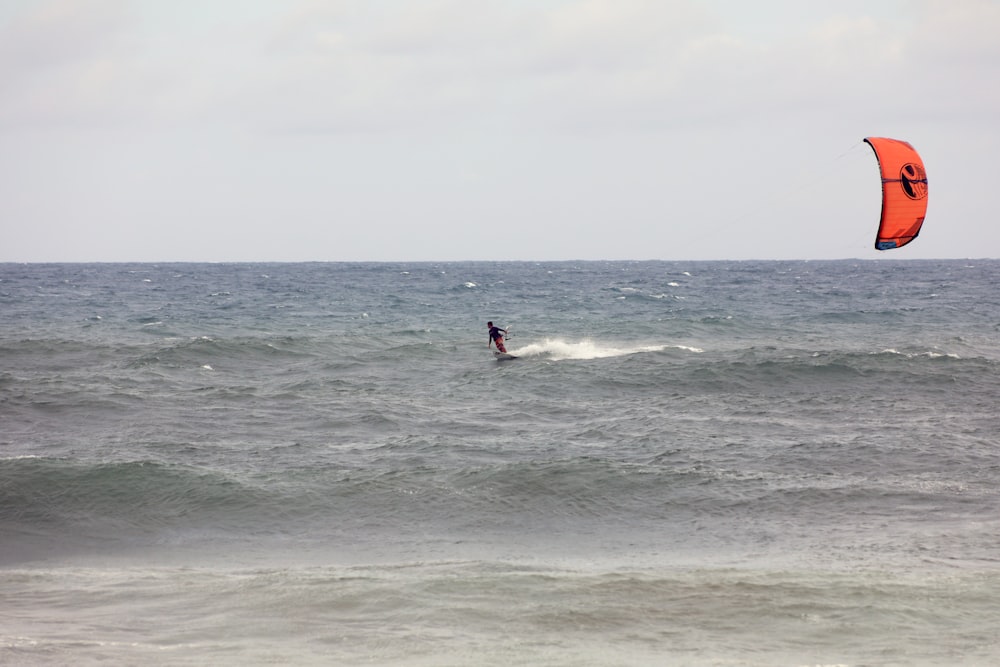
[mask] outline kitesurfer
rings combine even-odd
[[[504,344],[504,338],[505,330],[502,330],[495,326],[491,320],[487,323],[490,339],[488,343],[489,348],[491,344],[495,344],[498,351],[502,353],[507,353]]]

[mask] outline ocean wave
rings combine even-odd
[[[528,461],[453,468],[420,466],[405,458],[398,467],[352,468],[325,465],[284,470],[281,474],[227,472],[147,461],[95,463],[36,457],[0,458],[0,524],[6,533],[22,540],[40,536],[61,540],[100,543],[106,548],[137,543],[154,544],[187,539],[257,539],[288,534],[334,535],[343,526],[406,532],[422,525],[466,529],[515,527],[524,516],[562,518],[649,513],[643,496],[665,484],[674,487],[695,485],[705,477],[696,471],[640,466],[584,457],[538,462]]]
[[[703,451],[676,451],[632,461],[585,455],[504,461],[445,465],[429,451],[411,452],[411,443],[403,442],[404,450],[365,449],[351,466],[296,454],[301,465],[238,471],[150,461],[92,462],[36,457],[0,458],[0,564],[78,552],[107,553],[174,549],[279,551],[287,543],[328,552],[385,550],[420,539],[423,543],[503,545],[516,536],[516,542],[572,543],[598,533],[607,544],[622,538],[631,544],[660,544],[666,534],[694,549],[722,547],[733,539],[744,543],[765,540],[791,523],[839,524],[844,508],[859,516],[875,516],[890,503],[896,516],[919,522],[971,490],[946,475],[916,478],[916,484],[894,484],[886,473],[811,471],[751,458],[730,466]],[[855,529],[879,533],[878,525],[868,521]]]
[[[967,358],[955,353],[927,349],[901,350],[820,350],[755,347],[743,350],[719,351],[712,350],[677,367],[676,380],[719,380],[734,388],[740,385],[753,386],[794,387],[796,383],[806,381],[830,383],[838,382],[868,384],[906,382],[927,386],[961,381],[980,382],[991,379],[999,362],[979,356]]]
[[[216,363],[220,360],[234,361],[241,366],[277,359],[284,362],[315,358],[318,352],[316,339],[290,337],[292,336],[219,338],[207,336],[200,336],[187,339],[169,340],[150,345],[134,347],[130,358],[125,363],[126,367],[136,368],[150,366],[168,366],[199,367],[207,363]]]
[[[147,461],[107,463],[87,463],[73,460],[36,457],[20,457],[0,460],[0,522],[14,534],[77,537],[114,542],[155,534],[168,529],[183,526],[190,528],[211,525],[219,529],[246,530],[266,522],[266,516],[275,512],[269,508],[280,506],[280,498],[267,489],[244,482],[221,472]]]

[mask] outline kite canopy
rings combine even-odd
[[[868,137],[864,139],[874,150],[880,167],[883,194],[881,218],[875,244],[875,249],[884,250],[902,247],[917,237],[924,221],[927,206],[928,184],[923,162],[914,148],[907,142],[890,138]]]

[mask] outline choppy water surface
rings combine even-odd
[[[991,665],[1000,661],[1000,415],[998,261],[689,262],[366,264],[0,265],[0,662],[13,664],[118,663],[198,664],[571,665],[689,664],[694,665]],[[497,363],[487,349],[486,320],[512,326],[508,347],[519,359]]]

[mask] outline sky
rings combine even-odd
[[[616,260],[1000,258],[1000,216],[994,179],[1000,142],[1000,0],[844,0],[835,3],[763,0],[0,0],[0,262]],[[880,211],[880,179],[866,136],[887,136],[909,141],[924,158],[929,182],[928,217],[920,237],[904,248],[881,253],[872,249]]]

